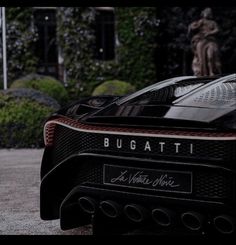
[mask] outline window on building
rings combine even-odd
[[[115,18],[113,8],[97,8],[96,11],[96,59],[101,60],[113,60],[115,57]]]
[[[38,38],[38,42],[37,40],[35,54],[39,60],[38,67],[38,73],[46,75],[50,75],[56,77],[57,77],[58,61],[58,49],[56,39],[56,9],[54,8],[38,8],[40,9],[35,9],[34,14],[34,24],[37,28],[39,37]]]

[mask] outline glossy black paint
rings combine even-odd
[[[74,104],[60,110],[57,114],[66,116],[77,119],[86,124],[102,125],[139,126],[149,128],[167,127],[184,128],[215,130],[236,130],[236,75],[232,74],[227,76],[219,77],[195,78],[197,77],[179,77],[166,80],[155,84],[129,95],[122,97],[103,96],[88,98],[74,103]]]

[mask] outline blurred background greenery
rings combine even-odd
[[[187,36],[187,29],[189,24],[200,17],[200,13],[206,7],[176,7],[159,6],[155,7],[6,7],[6,27],[8,79],[8,91],[1,90],[0,97],[0,147],[38,147],[43,145],[42,140],[39,133],[46,118],[56,109],[66,104],[87,96],[107,94],[114,95],[126,95],[160,80],[181,75],[192,75],[191,64],[193,56],[190,45],[190,40]],[[236,8],[222,7],[212,7],[214,18],[221,29],[218,36],[223,73],[235,73],[236,55]],[[0,64],[0,89],[2,89],[2,64]],[[23,144],[22,139],[27,143]]]

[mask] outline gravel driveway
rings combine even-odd
[[[60,230],[59,220],[51,221],[44,221],[40,219],[39,208],[39,197],[40,175],[40,167],[43,150],[33,149],[14,149],[6,150],[0,150],[0,235],[56,235],[91,235],[91,230],[89,226],[83,227],[79,229],[75,229],[64,232]]]

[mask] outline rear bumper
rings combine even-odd
[[[149,195],[145,195],[133,192],[127,192],[114,190],[100,186],[95,186],[90,184],[86,184],[75,187],[65,198],[60,207],[60,218],[61,228],[64,230],[75,228],[87,224],[94,224],[95,232],[101,233],[101,231],[105,233],[125,233],[135,229],[139,229],[145,227],[149,227],[149,232],[153,231],[178,233],[203,234],[216,234],[216,229],[214,225],[214,219],[222,214],[227,213],[235,214],[231,207],[228,207],[222,203],[214,202],[208,203],[191,200],[171,198],[167,198],[159,196]],[[105,200],[113,201],[120,206],[121,213],[117,218],[111,218],[104,214],[100,209],[100,204]],[[195,213],[204,218],[203,219],[199,229],[194,230],[186,228],[182,220],[182,215],[187,213]],[[136,205],[144,209],[145,215],[144,219],[139,222],[134,221],[125,215],[125,207],[128,205]],[[94,215],[85,212],[79,207],[78,200],[82,197],[91,197],[96,203]],[[170,222],[166,225],[161,225],[154,220],[153,211],[156,209],[167,210],[170,214]]]
[[[60,218],[61,224],[61,228],[65,230],[92,223],[99,223],[101,219],[109,228],[111,220],[103,215],[99,207],[102,201],[110,200],[118,204],[122,209],[122,215],[115,220],[113,227],[123,227],[123,233],[139,225],[147,224],[155,227],[156,225],[152,217],[152,210],[159,207],[170,210],[175,216],[173,224],[179,229],[184,228],[181,219],[182,215],[187,212],[195,212],[204,218],[204,225],[198,230],[193,232],[206,232],[210,233],[213,228],[214,219],[221,215],[225,215],[236,218],[235,201],[235,173],[229,170],[223,169],[218,166],[211,166],[196,164],[179,163],[167,161],[163,161],[126,157],[88,153],[83,154],[72,155],[48,172],[43,178],[41,183],[40,204],[41,218],[45,220],[56,219]],[[104,184],[104,165],[111,164],[115,166],[140,168],[147,169],[164,169],[169,171],[182,170],[191,172],[193,176],[192,193],[178,193],[158,191],[154,190],[130,188],[126,186],[113,186]],[[129,220],[124,214],[124,207],[129,204],[134,204],[144,208],[147,214],[145,221],[138,224]],[[96,212],[92,215],[85,212],[80,208],[78,201],[80,197],[89,197],[96,201]],[[45,156],[45,161],[50,158]]]

